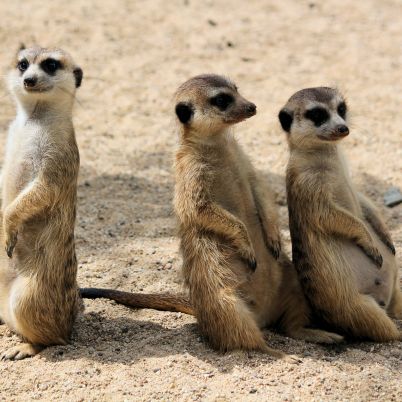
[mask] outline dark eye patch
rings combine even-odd
[[[211,105],[218,107],[221,111],[222,111],[226,110],[230,104],[234,102],[234,100],[233,96],[225,93],[221,93],[211,98],[210,101]]]
[[[40,64],[40,66],[46,73],[50,75],[54,75],[55,74],[57,70],[62,68],[62,64],[59,61],[52,58],[50,58],[43,60]]]
[[[312,109],[305,112],[305,117],[313,122],[316,127],[318,127],[325,123],[329,118],[329,114],[326,109],[325,109],[321,107],[316,107]]]
[[[342,117],[344,119],[346,115],[347,109],[346,103],[345,102],[341,102],[338,106],[337,111],[340,117]]]
[[[29,62],[25,59],[23,59],[17,63],[17,67],[19,71],[23,72],[27,70],[29,66]]]

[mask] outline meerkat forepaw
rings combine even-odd
[[[238,252],[242,259],[254,273],[257,267],[257,262],[256,258],[255,253],[250,240],[248,236],[243,237],[240,241],[234,241],[234,244],[238,251]]]
[[[363,250],[369,258],[374,262],[379,269],[382,267],[383,262],[383,258],[378,249],[377,248],[373,248],[367,249],[367,248]]]
[[[396,255],[396,250],[394,244],[393,245],[392,241],[389,240],[385,242],[386,245],[393,255]]]
[[[257,267],[257,261],[254,259],[249,260],[247,261],[249,268],[253,271],[255,271]]]
[[[253,257],[242,255],[242,259],[247,265],[250,270],[254,272],[256,270],[257,266],[257,262],[255,258],[256,257]]]
[[[282,248],[280,239],[275,241],[272,241],[267,244],[267,246],[269,250],[275,259],[278,259],[281,253]]]
[[[295,355],[285,355],[287,356],[283,357],[283,361],[284,361],[291,364],[298,364],[302,363],[302,359],[299,356]]]
[[[42,350],[43,350],[43,347],[39,346],[35,346],[31,344],[25,343],[24,343],[9,349],[1,354],[0,356],[0,360],[4,361],[7,360],[21,360],[26,358],[35,356],[37,354]]]
[[[379,236],[381,240],[387,247],[391,252],[394,255],[396,255],[396,250],[391,237],[387,231],[386,230],[382,230],[379,234]]]
[[[18,232],[16,231],[12,231],[14,232],[6,232],[5,247],[6,252],[8,257],[11,258],[12,258],[14,249],[16,245],[18,237]]]
[[[383,264],[383,258],[379,251],[378,252],[377,248],[373,254],[373,260],[376,264],[378,268],[381,268]]]

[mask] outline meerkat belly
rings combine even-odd
[[[255,272],[249,276],[249,279],[243,283],[240,289],[240,293],[247,296],[246,300],[254,314],[256,320],[260,327],[264,327],[279,318],[281,311],[276,302],[281,299],[278,296],[281,283],[282,271],[278,262],[268,250],[264,240],[262,228],[257,214],[253,210],[249,210],[244,218],[255,251],[257,262],[257,267]]]
[[[353,297],[357,293],[371,295],[381,307],[387,308],[390,302],[395,279],[396,262],[394,258],[373,233],[372,234],[384,259],[383,267],[379,270],[364,253],[353,242],[329,236],[307,236],[309,241],[304,244],[304,252],[300,260],[295,260],[301,284],[307,297],[314,306],[325,310],[335,303],[345,303],[347,299]]]
[[[272,312],[267,311],[267,306],[271,305],[270,301],[276,299],[280,284],[280,268],[277,262],[269,252],[265,244],[261,224],[254,203],[253,197],[250,186],[246,180],[242,180],[240,173],[234,177],[230,174],[225,183],[220,183],[217,187],[216,198],[220,205],[234,215],[244,223],[247,229],[256,255],[257,265],[256,271],[252,273],[228,241],[228,243],[222,240],[221,246],[224,253],[227,264],[235,274],[240,284],[239,286],[238,293],[248,305],[253,312],[256,320],[260,326],[266,325],[266,316],[272,316]]]
[[[340,241],[340,251],[351,270],[358,290],[362,294],[371,295],[377,302],[382,307],[386,309],[390,302],[395,282],[397,267],[395,257],[381,241],[375,233],[369,228],[373,239],[383,258],[383,265],[379,270],[374,263],[364,254],[362,250],[350,241]]]

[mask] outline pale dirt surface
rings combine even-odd
[[[84,79],[75,110],[75,123],[82,161],[80,178],[77,235],[79,282],[82,286],[102,286],[134,291],[181,291],[180,260],[172,210],[172,158],[177,138],[173,122],[171,96],[180,83],[197,73],[214,72],[228,75],[236,81],[242,93],[258,105],[258,115],[237,128],[237,136],[258,168],[262,170],[276,192],[286,250],[290,247],[285,203],[284,172],[288,154],[285,139],[276,118],[279,109],[293,92],[307,86],[336,85],[346,92],[354,117],[352,133],[344,142],[354,179],[362,190],[381,205],[383,192],[392,185],[402,188],[402,98],[401,75],[402,61],[402,4],[400,0],[328,1],[321,5],[311,1],[204,1],[105,1],[70,0],[66,1],[0,1],[0,69],[5,74],[20,41],[60,46],[71,52],[84,71]],[[5,401],[50,400],[76,401],[85,400],[218,400],[262,401],[329,400],[375,401],[402,400],[402,344],[353,343],[337,347],[322,347],[294,340],[266,331],[272,346],[302,356],[300,365],[292,365],[255,353],[233,353],[222,355],[213,352],[199,336],[194,318],[179,314],[130,310],[107,301],[86,301],[86,311],[76,324],[72,344],[64,347],[51,347],[35,358],[17,362],[0,362],[0,399]],[[392,209],[382,208],[396,244],[399,262],[402,256],[402,204]],[[7,126],[15,114],[12,103],[2,83],[0,89],[0,148],[4,149]],[[0,326],[0,350],[16,345],[19,339]]]

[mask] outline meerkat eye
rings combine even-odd
[[[226,110],[230,104],[234,102],[234,98],[230,95],[225,93],[221,93],[211,98],[210,102],[211,104],[212,105],[217,107],[222,111]]]
[[[28,69],[29,65],[28,61],[26,59],[22,59],[24,60],[19,61],[17,65],[18,70],[22,72],[26,71]]]
[[[347,107],[345,102],[341,102],[338,106],[337,111],[340,117],[342,117],[344,119],[346,115]]]
[[[59,69],[63,68],[62,67],[61,63],[57,60],[50,58],[48,58],[41,62],[40,66],[45,72],[52,75],[53,74]]]
[[[316,127],[318,127],[325,123],[329,118],[329,114],[324,108],[320,107],[316,107],[314,108],[309,110],[305,112],[305,117],[313,122]]]

